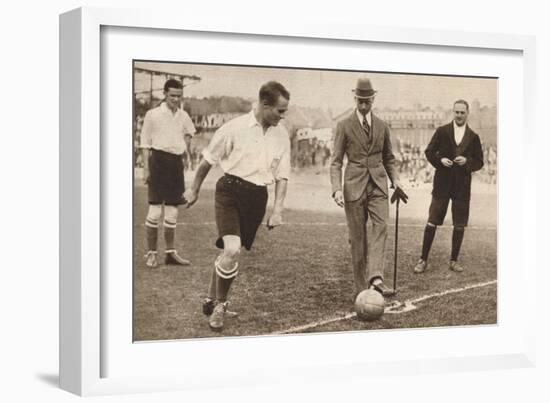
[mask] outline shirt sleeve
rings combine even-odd
[[[152,144],[152,138],[151,136],[153,128],[152,120],[151,111],[148,111],[145,116],[140,135],[140,148],[151,148]]]
[[[217,130],[211,140],[208,146],[203,150],[202,154],[206,161],[211,165],[217,165],[222,158],[229,154],[231,143],[231,132],[227,126],[223,126]]]
[[[187,113],[188,112],[183,111],[183,135],[188,134],[192,136],[196,133],[196,130],[192,121],[192,120]]]
[[[276,181],[279,180],[284,179],[288,180],[290,177],[291,166],[290,163],[290,140],[287,131],[283,129],[284,137],[285,135],[284,141],[284,145],[282,154],[274,176]]]

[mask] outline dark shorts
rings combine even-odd
[[[267,187],[256,185],[234,176],[226,174],[218,180],[216,185],[215,200],[215,217],[218,230],[218,238],[215,244],[218,248],[223,249],[223,236],[230,235],[235,235],[241,237],[241,243],[247,250],[251,249],[257,230],[261,224],[266,211],[268,196]]]
[[[177,155],[153,149],[152,148],[149,163],[148,199],[150,204],[163,204],[176,206],[185,203],[182,196],[185,189],[182,157]]]
[[[427,221],[435,225],[442,225],[448,209],[449,201],[452,200],[452,208],[451,206],[453,226],[467,227],[469,216],[469,207],[470,203],[469,200],[463,200],[448,198],[439,198],[433,197],[429,209],[429,219]]]

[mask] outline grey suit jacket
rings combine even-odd
[[[334,146],[330,169],[330,175],[333,195],[337,191],[343,189],[344,200],[349,202],[360,198],[365,189],[370,176],[381,190],[388,194],[388,176],[392,183],[399,178],[395,165],[395,159],[392,149],[389,126],[372,113],[372,125],[371,129],[372,143],[368,145],[366,136],[354,110],[351,115],[338,123],[334,140]],[[342,172],[344,156],[347,156],[348,163],[345,169],[342,185]]]

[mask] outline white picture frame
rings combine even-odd
[[[342,346],[341,359],[336,355],[315,356],[315,344],[307,339],[318,336],[303,336],[190,341],[183,343],[164,343],[162,351],[150,353],[164,358],[182,347],[191,359],[183,364],[165,361],[165,369],[155,376],[147,373],[125,373],[123,368],[113,377],[105,367],[107,358],[120,348],[105,339],[106,318],[110,315],[101,270],[106,258],[102,234],[102,206],[106,201],[104,144],[102,144],[101,75],[101,27],[114,27],[252,36],[255,41],[293,40],[297,42],[309,40],[334,40],[352,43],[374,43],[378,46],[427,47],[482,53],[494,51],[511,52],[521,61],[521,73],[511,73],[509,78],[521,80],[519,91],[523,107],[509,124],[520,126],[522,158],[534,147],[535,41],[529,36],[361,26],[339,22],[305,22],[301,24],[281,24],[267,20],[234,23],[231,19],[219,20],[190,19],[184,23],[173,13],[163,13],[153,10],[122,10],[95,8],[80,8],[60,16],[60,384],[63,389],[82,395],[146,392],[235,385],[243,386],[274,382],[294,382],[298,377],[303,380],[331,380],[383,374],[412,374],[446,371],[528,367],[534,365],[535,311],[536,294],[527,295],[513,307],[506,303],[513,287],[509,273],[501,268],[511,264],[499,258],[499,326],[478,328],[475,338],[503,337],[504,343],[485,353],[482,347],[444,353],[446,349],[419,352],[416,356],[350,356]],[[517,205],[505,200],[506,189],[499,187],[499,223],[506,212],[519,207],[520,211],[507,226],[499,226],[499,247],[515,244],[513,262],[519,262],[521,278],[536,278],[535,241],[525,236],[535,221],[534,199],[521,199]],[[398,342],[405,345],[427,337],[462,337],[466,340],[475,340],[472,329],[437,329],[328,335],[322,337],[323,346],[357,345],[367,340],[372,344]],[[230,376],[218,376],[221,372],[200,365],[201,355],[227,353],[229,361],[242,359]],[[266,353],[266,343],[275,354],[283,350],[302,353],[280,361]],[[503,165],[507,161],[505,152],[499,158],[499,176],[516,175]],[[523,187],[533,190],[536,179],[534,175],[520,178]],[[509,313],[509,321],[500,322]]]

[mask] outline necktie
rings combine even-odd
[[[362,124],[368,138],[370,135],[370,127],[367,121],[366,116],[363,116],[363,120]]]

